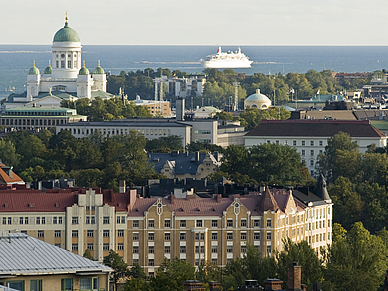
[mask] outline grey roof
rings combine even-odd
[[[0,291],[19,291],[19,290],[8,287],[1,285],[0,286]]]
[[[324,200],[316,195],[307,188],[309,187],[302,187],[305,189],[294,189],[292,192],[293,196],[307,206],[311,202],[314,206],[319,205],[324,205],[330,203],[325,201]]]
[[[187,174],[196,175],[197,171],[199,165],[202,164],[207,154],[205,153],[179,153],[174,152],[170,153],[149,153],[148,156],[149,162],[154,165],[155,170],[159,173],[161,173],[161,170],[167,162],[175,175],[180,175]]]
[[[0,235],[0,276],[9,275],[16,275],[49,274],[62,273],[97,272],[105,273],[113,271],[112,269],[97,262],[88,259],[27,235],[22,233],[12,233],[2,232]]]

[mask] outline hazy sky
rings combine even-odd
[[[102,44],[145,45],[314,45],[388,45],[388,37],[386,31],[386,16],[388,12],[388,1],[378,0],[373,1],[359,0],[199,0],[192,1],[182,0],[76,0],[59,1],[55,0],[0,0],[0,44],[50,44],[56,31],[64,25],[65,12],[68,11],[69,25],[79,33],[83,45]]]

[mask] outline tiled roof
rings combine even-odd
[[[360,121],[336,120],[262,120],[261,124],[245,135],[246,137],[257,136],[288,136],[325,137],[331,137],[341,131],[347,133],[352,137],[363,137],[374,138],[387,137],[384,133],[372,126],[368,120]]]
[[[0,275],[5,276],[14,275],[45,274],[66,273],[99,272],[104,273],[113,271],[112,269],[103,265],[50,244],[22,233],[12,233],[10,234],[3,232],[0,237]]]

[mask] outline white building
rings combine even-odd
[[[107,98],[106,87],[106,75],[99,62],[97,67],[91,74],[85,66],[85,63],[82,64],[81,49],[82,48],[79,35],[75,30],[69,27],[67,15],[65,25],[55,33],[52,44],[52,56],[47,67],[42,74],[36,66],[35,61],[33,66],[29,71],[27,77],[27,92],[23,94],[12,94],[4,100],[2,109],[15,107],[28,106],[59,106],[62,99],[73,101],[79,98],[86,98],[93,99],[94,96],[98,95],[102,98]],[[67,97],[58,97],[58,94],[52,94],[52,92],[63,92],[68,93]],[[49,99],[44,102],[40,102],[42,98]]]
[[[246,147],[267,143],[275,143],[295,147],[303,160],[305,161],[311,175],[315,175],[315,166],[318,154],[323,153],[327,144],[327,139],[340,132],[348,133],[353,140],[357,142],[360,152],[365,153],[369,145],[374,144],[378,147],[385,147],[387,144],[387,137],[383,132],[372,126],[368,120],[359,121],[339,120],[262,120],[261,124],[247,133],[244,137]]]
[[[168,89],[168,93],[176,97],[190,97],[194,95],[195,97],[202,96],[204,85],[206,82],[206,77],[202,75],[194,75],[187,78],[180,78],[176,77],[168,78],[166,76],[162,76],[162,82],[166,84]]]

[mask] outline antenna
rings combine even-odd
[[[235,87],[235,94],[234,107],[234,111],[238,111],[238,86],[241,84],[238,82],[233,82],[233,84]]]

